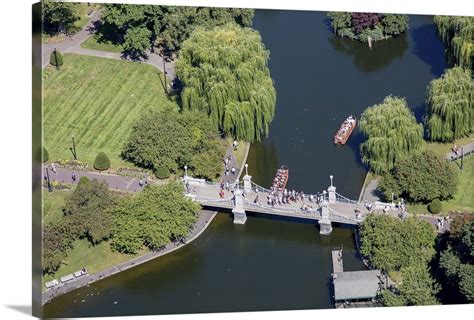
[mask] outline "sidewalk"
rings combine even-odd
[[[165,67],[162,57],[158,54],[150,51],[151,50],[146,51],[147,59],[143,59],[139,61],[135,61],[125,57],[120,53],[116,53],[82,48],[80,45],[95,33],[95,26],[99,21],[101,12],[97,11],[93,13],[90,21],[84,28],[73,35],[60,42],[52,44],[42,44],[42,69],[46,68],[49,64],[51,54],[54,50],[54,46],[62,53],[71,53],[119,60],[131,61],[150,64],[164,73],[166,67],[166,74],[169,80],[171,81],[175,79],[175,61],[167,62]]]

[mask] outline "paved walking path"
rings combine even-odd
[[[99,22],[100,16],[100,11],[96,11],[92,14],[90,22],[82,29],[63,41],[56,43],[42,45],[42,68],[44,69],[49,63],[51,54],[54,50],[54,46],[62,53],[72,53],[91,56],[106,58],[117,60],[135,61],[136,62],[149,64],[155,67],[164,73],[166,67],[166,74],[170,80],[174,80],[176,76],[175,73],[175,61],[166,62],[166,66],[164,65],[162,57],[157,53],[149,51],[151,50],[146,51],[147,59],[143,59],[139,61],[136,61],[124,56],[120,53],[116,53],[82,48],[80,45],[95,33],[96,26]]]
[[[457,154],[453,152],[452,151],[447,154],[446,157],[448,160],[452,161],[460,159],[462,156],[461,151],[463,151],[465,157],[470,155],[474,154],[474,141],[459,147],[458,152]]]

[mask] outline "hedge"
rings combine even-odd
[[[56,67],[62,66],[63,64],[63,58],[59,50],[56,50],[56,55],[54,50],[50,56],[50,64]],[[56,62],[56,57],[57,59],[57,65]]]
[[[158,167],[157,169],[156,167],[155,173],[156,177],[160,179],[166,179],[170,177],[170,171],[165,167]]]
[[[428,206],[428,210],[433,214],[437,214],[441,212],[442,210],[442,204],[440,200],[438,199],[434,199]]]
[[[106,170],[110,168],[110,160],[108,156],[103,152],[99,152],[95,159],[94,164],[94,168],[97,170],[101,171]]]

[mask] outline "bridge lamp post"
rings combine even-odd
[[[323,203],[326,199],[326,190],[323,190]]]
[[[246,176],[248,176],[248,164],[247,163],[245,164]]]
[[[185,171],[185,179],[187,179],[188,178],[187,171],[188,168],[186,164],[184,167]]]
[[[330,175],[331,185],[332,188],[333,186],[333,175]]]
[[[237,192],[239,189],[239,179],[235,179],[237,180],[235,181]]]

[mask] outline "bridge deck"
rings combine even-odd
[[[320,219],[320,207],[316,202],[312,202],[307,199],[291,202],[288,204],[276,204],[272,206],[268,204],[267,199],[269,193],[265,191],[256,192],[254,188],[252,191],[244,194],[245,200],[244,207],[246,211],[284,216],[318,220]],[[218,208],[233,209],[234,205],[232,199],[233,195],[231,191],[224,190],[224,195],[222,199],[219,195],[220,186],[211,184],[191,186],[190,194],[196,197],[201,204],[212,207]],[[355,203],[347,203],[337,202],[330,205],[330,211],[332,215],[331,220],[335,222],[353,224],[357,224],[356,214],[355,209],[368,212],[363,206]],[[301,209],[303,204],[309,206],[308,210]],[[258,203],[254,202],[258,196]]]

